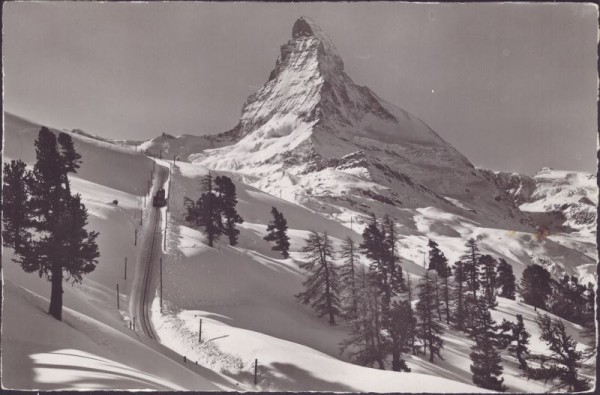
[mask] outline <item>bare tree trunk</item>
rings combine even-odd
[[[50,301],[49,312],[54,318],[58,320],[62,320],[62,304],[63,296],[62,281],[63,279],[62,266],[56,263],[54,263],[52,271],[51,284],[51,296]]]

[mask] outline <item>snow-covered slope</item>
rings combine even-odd
[[[184,221],[185,210],[179,203],[184,196],[195,197],[200,193],[200,179],[208,173],[207,169],[187,163],[179,163],[174,167],[168,230],[168,253],[163,276],[165,305],[161,313],[156,300],[153,312],[154,323],[162,342],[192,360],[239,380],[241,389],[278,390],[420,392],[481,391],[472,387],[469,355],[472,342],[451,329],[445,329],[443,360],[432,364],[424,357],[407,355],[412,374],[396,373],[352,365],[347,355],[339,353],[339,344],[349,333],[343,323],[333,327],[295,299],[294,295],[301,291],[305,275],[298,265],[305,259],[301,249],[310,230],[327,231],[337,249],[342,239],[348,236],[360,241],[359,234],[320,214],[265,193],[239,181],[235,182],[239,200],[238,209],[245,221],[241,226],[240,243],[237,247],[228,246],[227,240],[219,240],[213,248],[207,247],[204,235]],[[463,218],[430,208],[421,210],[417,226],[426,233],[448,232],[435,227],[435,219],[443,219],[449,228],[456,229],[459,237],[449,234],[438,239],[443,250],[454,260],[463,252],[463,235],[477,237],[482,249],[504,258],[515,265],[519,276],[526,263],[533,262],[524,252],[570,254],[569,250],[547,240],[543,248],[530,234],[479,228]],[[291,240],[291,258],[285,260],[263,240],[271,206],[276,206],[287,218]],[[503,357],[506,382],[512,392],[543,392],[549,390],[550,386],[521,376],[514,358],[505,353]],[[415,282],[423,273],[421,248],[423,241],[413,235],[403,239],[399,249],[403,266]],[[515,314],[523,314],[527,328],[534,336],[538,336],[534,309],[522,303],[501,299],[493,317],[499,321],[504,318],[515,321]],[[259,385],[254,388],[252,371],[255,358],[259,361]],[[568,329],[579,340],[581,327],[568,323]],[[532,340],[532,349],[543,352],[546,347],[536,339]],[[202,343],[198,343],[199,319],[202,319]],[[590,375],[594,366],[588,366],[586,372]],[[579,348],[586,347],[582,339]]]
[[[378,207],[370,207],[369,202],[377,201],[399,209],[434,206],[461,213],[480,222],[517,230],[526,228],[524,219],[505,193],[478,172],[468,160],[414,115],[381,99],[367,87],[356,85],[344,71],[343,61],[328,37],[309,19],[304,17],[297,20],[292,29],[292,39],[281,47],[281,52],[266,84],[246,101],[238,125],[232,130],[217,136],[223,141],[230,140],[234,142],[219,148],[205,149],[189,157],[191,161],[215,169],[237,172],[245,176],[245,181],[265,191],[325,212],[330,202],[360,212],[378,211]],[[461,201],[460,207],[452,203],[452,199]]]
[[[598,190],[596,175],[582,172],[562,171],[544,168],[533,177],[536,187],[527,200],[523,201],[520,207],[522,211],[531,212],[563,213],[564,221],[562,225],[578,231],[588,230],[595,232],[597,216]]]
[[[536,237],[540,239],[551,240],[574,251],[578,251],[593,259],[592,263],[576,259],[573,269],[583,282],[595,282],[596,275],[597,249],[596,241],[598,193],[597,176],[593,174],[582,172],[555,170],[548,168],[544,168],[532,177],[516,173],[495,172],[490,170],[481,170],[482,174],[492,180],[509,195],[524,214],[528,216],[537,229]],[[548,257],[539,257],[538,262],[546,266],[557,276],[565,275],[564,265],[558,264],[552,259]]]
[[[140,225],[141,208],[147,216],[143,201],[153,165],[151,160],[130,149],[74,133],[73,138],[77,151],[82,154],[83,163],[76,176],[70,177],[72,191],[81,194],[89,214],[89,229],[99,231],[98,241],[100,256],[96,270],[85,277],[83,283],[74,285],[64,284],[64,321],[58,322],[47,314],[50,283],[35,273],[27,274],[12,259],[13,253],[10,248],[2,248],[3,303],[2,318],[2,383],[5,388],[18,389],[112,389],[209,390],[230,389],[234,386],[222,376],[201,367],[191,369],[184,366],[177,355],[156,343],[147,342],[138,333],[129,329],[130,316],[127,308],[141,245],[134,246],[134,233],[137,228],[141,239],[143,229]],[[39,124],[5,113],[3,162],[22,158],[30,167],[35,161],[34,141],[40,129]],[[120,308],[117,309],[116,285],[120,287]],[[128,274],[125,280],[124,259],[128,258]]]
[[[201,151],[207,149],[219,147],[226,144],[231,143],[231,141],[225,137],[212,135],[204,136],[198,136],[186,134],[178,136],[174,136],[164,133],[162,135],[150,140],[137,144],[137,149],[147,153],[156,157],[162,157],[168,159],[172,159],[176,157],[180,160],[187,161],[190,155]]]
[[[445,335],[445,361],[433,364],[418,356],[407,356],[414,373],[402,374],[355,366],[338,349],[339,342],[348,335],[344,325],[332,327],[294,299],[306,274],[297,266],[304,258],[300,250],[309,231],[329,232],[336,246],[348,235],[358,241],[363,225],[362,220],[349,227],[349,217],[357,212],[338,206],[335,216],[282,199],[243,183],[244,174],[227,173],[235,179],[239,199],[238,208],[245,221],[241,227],[240,246],[228,247],[224,239],[213,248],[206,247],[204,236],[184,223],[183,195],[195,199],[200,193],[200,178],[207,174],[206,167],[178,162],[173,168],[169,201],[168,243],[164,263],[164,307],[162,313],[155,297],[152,318],[161,342],[174,352],[129,330],[127,305],[133,277],[123,280],[123,258],[135,261],[140,251],[132,242],[132,234],[139,225],[139,214],[153,162],[132,149],[74,135],[76,148],[83,153],[84,165],[72,181],[72,190],[81,193],[90,214],[90,229],[100,230],[100,264],[80,285],[65,287],[65,322],[57,323],[46,314],[49,283],[33,274],[25,274],[10,258],[10,249],[3,250],[3,274],[6,286],[3,325],[3,374],[15,374],[2,383],[11,388],[47,389],[108,388],[283,390],[418,392],[482,392],[471,384],[468,353],[471,342],[450,329]],[[465,238],[477,237],[482,250],[507,259],[519,275],[525,265],[542,256],[557,262],[570,273],[575,273],[579,262],[593,263],[585,254],[549,239],[538,242],[532,234],[484,227],[459,213],[467,211],[455,200],[456,213],[433,206],[393,211],[400,223],[402,267],[416,278],[423,273],[422,261],[428,235],[436,238],[451,261],[459,257]],[[33,143],[40,125],[7,116],[5,160],[21,158],[33,163]],[[289,221],[293,258],[283,261],[263,239],[272,206],[277,206]],[[550,387],[521,378],[510,355],[503,355],[506,383],[512,391],[546,391]],[[535,334],[534,311],[520,303],[501,301],[497,314],[514,320],[514,313],[524,314],[528,329]],[[364,203],[383,211],[395,206],[365,198]],[[327,168],[312,179],[314,184],[331,182]],[[253,360],[259,360],[259,385],[253,385]],[[120,283],[121,309],[116,308],[115,284]],[[203,319],[203,343],[197,344],[199,318]],[[569,329],[577,338],[580,328],[569,324]],[[189,363],[183,364],[180,354],[186,355]],[[118,206],[109,203],[117,198]]]

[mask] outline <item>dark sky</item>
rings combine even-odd
[[[60,128],[78,128],[110,138],[149,139],[163,132],[202,134],[224,131],[236,125],[244,100],[265,83],[279,52],[279,47],[291,37],[292,24],[302,14],[314,19],[335,43],[345,63],[347,73],[356,83],[369,86],[381,97],[417,115],[478,166],[532,174],[544,166],[560,169],[595,171],[597,136],[597,7],[589,4],[495,4],[303,3],[297,4],[237,3],[17,3],[4,3],[5,106],[8,111]]]

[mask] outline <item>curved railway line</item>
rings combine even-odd
[[[144,266],[141,281],[141,288],[138,296],[139,298],[136,310],[136,314],[139,319],[143,333],[151,339],[157,340],[157,336],[152,324],[150,317],[150,311],[154,293],[156,288],[153,281],[156,262],[160,256],[162,247],[160,241],[160,221],[161,213],[160,208],[149,205],[150,211],[148,218],[150,225],[148,237],[143,246],[145,255],[142,261]],[[158,182],[156,183],[161,189],[165,182],[165,170],[162,166],[157,166],[157,172]]]

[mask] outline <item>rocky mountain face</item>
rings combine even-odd
[[[214,169],[237,172],[247,182],[271,193],[326,213],[336,214],[341,207],[363,213],[432,206],[455,212],[482,223],[488,223],[512,229],[527,227],[525,220],[508,194],[473,166],[468,160],[417,117],[381,99],[367,87],[356,85],[344,71],[344,63],[331,41],[310,19],[304,17],[297,20],[292,29],[292,38],[281,47],[280,54],[266,84],[245,102],[238,125],[230,131],[210,137],[220,145],[189,155],[189,160]]]
[[[480,169],[480,171],[485,177],[494,182],[499,189],[506,192],[513,202],[518,206],[523,203],[528,202],[536,187],[536,180],[532,177],[517,173],[501,172],[491,171],[493,170]]]
[[[503,190],[521,210],[532,217],[533,223],[563,231],[575,231],[586,230],[595,234],[598,197],[597,176],[591,173],[555,170],[548,168],[543,168],[533,177],[516,173],[496,172],[489,170],[480,170],[484,175],[495,183],[499,189]]]

